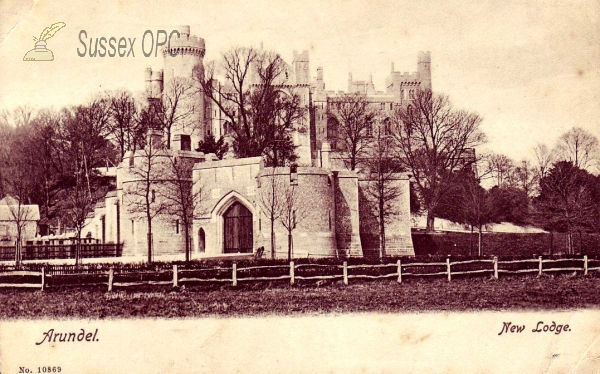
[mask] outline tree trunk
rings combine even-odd
[[[150,217],[148,217],[147,226],[147,254],[148,258],[147,259],[148,263],[152,263],[152,242],[153,238],[152,231],[152,223]]]
[[[478,256],[481,257],[482,255],[482,226],[480,225],[478,229]]]
[[[75,255],[75,267],[78,268],[80,264],[81,258],[80,260],[81,254],[81,229],[78,229],[77,232],[76,244]]]
[[[292,231],[288,232],[288,261],[291,261],[292,255],[292,236],[291,232]]]
[[[270,226],[271,233],[270,237],[271,253],[271,259],[275,259],[275,240],[274,223],[274,219],[273,215],[271,215],[270,222],[271,225]]]
[[[431,211],[431,209],[429,209],[427,215],[426,231],[427,233],[431,233],[435,231],[434,230],[435,217]]]
[[[379,222],[379,239],[380,243],[379,245],[380,259],[382,259],[386,256],[385,239],[385,228],[383,222]]]
[[[189,232],[190,232],[188,224],[185,224],[184,234],[185,236],[185,261],[188,262],[190,261],[190,251],[191,253],[190,246],[190,237]]]
[[[471,231],[471,235],[469,236],[470,242],[469,255],[472,255],[473,253],[473,242],[474,226],[472,225],[470,225]]]

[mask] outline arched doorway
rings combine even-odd
[[[252,213],[243,205],[239,202],[235,202],[227,209],[223,215],[223,223],[224,227],[223,232],[224,253],[252,253],[253,249],[253,224]]]
[[[204,228],[200,228],[198,233],[199,243],[198,241],[198,246],[199,252],[204,253],[205,251],[205,231],[202,229]]]

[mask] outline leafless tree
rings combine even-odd
[[[80,263],[81,231],[85,224],[86,217],[97,201],[105,195],[107,189],[102,184],[97,168],[105,165],[115,158],[115,151],[106,138],[109,114],[104,100],[94,100],[87,105],[76,107],[71,111],[67,110],[62,113],[61,125],[58,133],[59,139],[57,143],[58,150],[56,154],[59,159],[61,178],[64,182],[62,208],[65,217],[75,229],[77,237],[76,266]]]
[[[152,224],[155,217],[167,211],[169,205],[160,195],[159,190],[165,187],[163,181],[166,167],[165,163],[169,156],[165,151],[162,142],[162,134],[161,130],[154,130],[157,134],[147,140],[146,146],[142,149],[131,155],[129,171],[131,180],[123,184],[124,196],[126,196],[124,203],[130,213],[141,218],[146,218],[147,236],[147,259],[148,263],[152,263],[153,249],[153,228]]]
[[[463,222],[467,223],[471,228],[471,233],[473,233],[473,229],[477,227],[478,239],[478,255],[482,256],[483,252],[482,243],[482,231],[485,226],[493,221],[495,214],[495,207],[491,198],[488,192],[480,186],[479,182],[475,180],[471,180],[465,183],[462,183],[461,188],[462,188],[461,197],[459,204],[460,213]]]
[[[304,126],[300,124],[306,112],[299,96],[282,85],[286,80],[287,66],[278,54],[239,47],[223,53],[220,63],[212,62],[206,65],[206,69],[196,68],[194,77],[201,85],[204,93],[223,114],[226,119],[226,131],[233,141],[233,150],[237,157],[265,156],[268,165],[282,166],[296,159],[295,148],[291,135],[293,131],[304,131]],[[219,78],[225,80],[222,85]]]
[[[485,136],[480,129],[482,118],[477,114],[453,108],[447,96],[433,93],[429,90],[418,90],[411,98],[410,106],[399,108],[393,119],[393,133],[398,158],[412,174],[419,194],[427,211],[427,224],[426,231],[430,232],[434,230],[435,210],[444,194],[458,175],[452,171],[464,168],[465,160],[463,156],[467,153],[467,149],[480,145],[485,141]]]
[[[261,182],[259,198],[261,206],[270,223],[270,246],[271,258],[275,258],[275,224],[276,220],[280,218],[282,211],[283,202],[280,193],[282,190],[282,180],[276,176],[275,172],[276,168],[273,166],[268,168],[269,172],[268,178],[266,178],[266,182]]]
[[[192,116],[197,109],[194,104],[194,96],[199,95],[192,78],[176,77],[168,82],[164,88],[162,100],[155,100],[151,101],[158,120],[166,135],[166,148],[171,149],[171,134],[177,127],[184,128],[193,124],[189,123]]]
[[[293,230],[295,230],[298,224],[305,218],[307,211],[307,207],[301,203],[298,191],[295,184],[282,184],[281,187],[284,187],[280,191],[282,201],[281,206],[280,222],[287,231],[288,235],[288,261],[291,261],[293,254]]]
[[[145,130],[142,125],[144,123],[138,120],[138,111],[137,104],[130,91],[119,91],[112,93],[107,93],[106,98],[110,112],[109,125],[109,130],[110,136],[116,144],[119,150],[119,162],[128,150],[135,151],[143,142],[143,138],[145,134]]]
[[[537,191],[537,187],[539,180],[535,169],[529,160],[522,160],[519,165],[514,167],[511,176],[511,185],[521,189],[525,192],[528,197],[533,197]]]
[[[588,169],[594,166],[600,157],[600,150],[598,140],[594,135],[578,127],[574,127],[560,137],[557,143],[556,152],[558,160],[569,161],[575,166],[582,169]]]
[[[1,110],[0,117],[4,123],[8,124],[14,128],[22,127],[23,126],[27,126],[34,117],[35,109],[29,105],[17,106],[12,112],[5,110]]]
[[[498,187],[503,187],[511,182],[512,174],[514,170],[514,161],[505,155],[503,154],[492,153],[486,156],[489,171],[491,176],[495,178],[495,182]]]
[[[337,124],[336,139],[340,149],[347,154],[348,160],[348,166],[350,170],[355,170],[359,159],[365,156],[372,137],[372,133],[376,115],[374,110],[370,106],[365,95],[358,93],[350,93],[334,100],[331,104],[330,116],[336,120]]]
[[[185,245],[185,258],[186,262],[190,262],[191,248],[191,234],[194,217],[194,213],[202,201],[204,191],[200,185],[192,180],[193,167],[196,159],[191,158],[179,157],[176,155],[171,155],[166,161],[166,169],[162,178],[164,183],[157,192],[165,203],[165,213],[175,216],[182,223]]]
[[[35,211],[27,202],[34,194],[37,187],[37,182],[35,178],[38,174],[38,165],[32,147],[31,136],[25,127],[18,127],[9,137],[4,139],[10,144],[11,155],[1,164],[4,185],[7,193],[6,200],[10,216],[16,230],[15,255],[15,265],[20,267],[22,256],[23,232],[28,222],[33,221],[36,215]]]
[[[538,179],[543,179],[548,171],[552,164],[555,160],[555,155],[545,144],[539,143],[534,147],[534,150]]]
[[[370,148],[369,156],[365,161],[367,173],[367,181],[364,191],[372,213],[375,217],[378,223],[379,243],[379,253],[381,259],[386,255],[386,249],[385,245],[386,235],[386,225],[392,219],[400,213],[397,206],[397,200],[402,193],[398,185],[397,163],[393,161],[394,146],[392,138],[384,135],[382,128],[376,128],[375,137],[372,142]]]

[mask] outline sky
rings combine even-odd
[[[206,39],[206,61],[218,59],[221,53],[234,46],[260,46],[278,52],[290,63],[294,51],[309,50],[311,76],[315,76],[317,67],[323,67],[326,89],[346,91],[349,72],[357,80],[366,80],[372,74],[376,90],[385,90],[384,82],[393,61],[396,71],[416,72],[418,51],[431,51],[433,89],[448,95],[456,107],[476,112],[483,117],[482,129],[489,140],[479,151],[492,151],[505,154],[514,159],[533,158],[532,148],[539,142],[552,146],[560,135],[576,125],[600,137],[600,0],[550,1],[513,0],[497,1],[403,1],[374,0],[370,1],[339,0],[331,1],[249,1],[226,0],[147,2],[122,1],[93,4],[69,0],[60,2],[0,0],[0,109],[11,109],[25,104],[38,108],[82,104],[104,90],[127,89],[139,94],[144,89],[144,68],[161,68],[161,57],[144,57],[141,46],[143,31],[164,29],[168,32],[179,25],[191,25],[191,33]],[[134,49],[135,57],[79,57],[76,50],[83,48],[79,40],[80,30],[86,30],[88,38],[111,37],[136,38]],[[23,56],[34,47],[33,36],[38,36],[44,28],[56,22],[67,24],[47,42],[55,57],[53,62],[23,62]]]

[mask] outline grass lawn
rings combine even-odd
[[[122,289],[107,293],[105,288],[51,288],[42,292],[23,289],[0,290],[0,319],[27,318],[90,318],[94,319],[138,317],[189,317],[279,315],[367,312],[415,312],[438,311],[501,310],[564,310],[578,308],[600,308],[600,277],[559,275],[538,277],[529,276],[509,277],[493,280],[487,278],[453,279],[451,283],[444,279],[413,279],[400,284],[393,281],[355,281],[346,287],[339,282],[321,284],[313,283],[301,283],[293,287],[283,283],[246,283],[233,288],[229,285],[188,286],[176,291],[169,287],[135,288]]]

